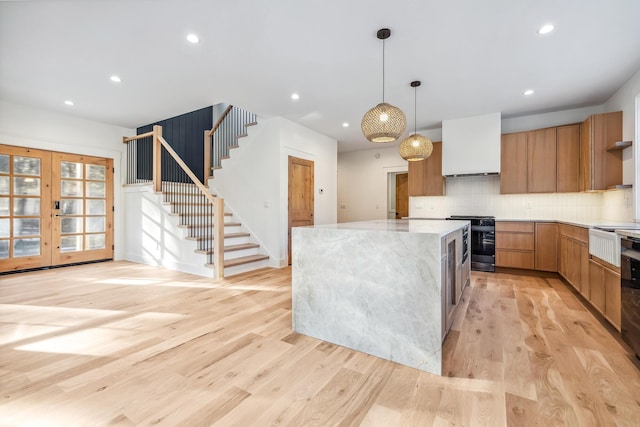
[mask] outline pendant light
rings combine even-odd
[[[390,37],[391,33],[390,29],[384,28],[377,31],[377,38],[383,41],[383,70],[382,74],[383,80],[382,102],[368,111],[364,116],[361,123],[361,128],[364,135],[370,142],[381,143],[392,142],[398,139],[404,131],[406,126],[406,118],[404,113],[398,108],[389,104],[384,101],[384,67],[385,63],[384,50],[384,40]]]
[[[417,88],[421,85],[421,81],[413,81],[409,85],[414,88],[414,133],[402,141],[399,147],[399,151],[402,158],[408,161],[418,161],[426,159],[430,156],[433,150],[433,145],[431,140],[424,136],[417,134],[416,127],[417,129]]]

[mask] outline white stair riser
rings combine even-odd
[[[259,254],[259,248],[252,248],[250,249],[246,249],[227,252],[225,252],[224,257],[225,261],[226,260]]]
[[[269,265],[268,259],[259,261],[240,265],[232,267],[228,267],[224,269],[224,273],[225,277],[227,277],[246,272],[255,270],[261,268],[268,267]]]

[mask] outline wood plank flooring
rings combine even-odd
[[[0,426],[136,426],[140,425],[199,426],[332,426],[640,426],[640,373],[626,346],[620,344],[559,279],[472,272],[472,285],[466,291],[445,346],[444,377],[439,377],[291,332],[291,269],[265,269],[217,282],[194,276],[128,262],[112,262],[4,276],[0,276]]]

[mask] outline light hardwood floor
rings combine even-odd
[[[184,425],[259,426],[281,425],[454,426],[640,426],[640,372],[631,360],[626,346],[620,345],[559,279],[472,272],[472,281],[445,345],[445,375],[439,377],[291,332],[290,269],[266,269],[217,282],[180,273],[127,262],[111,262],[0,277],[0,426]]]

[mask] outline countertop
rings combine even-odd
[[[383,232],[418,233],[425,234],[436,234],[442,236],[447,235],[469,224],[469,221],[447,220],[429,220],[403,219],[399,220],[391,219],[385,220],[377,220],[341,223],[334,224],[316,225],[302,228],[346,230],[378,231]]]
[[[615,221],[600,219],[593,220],[581,219],[537,219],[533,218],[529,219],[496,218],[496,221],[513,222],[552,222],[559,223],[587,228],[604,227],[610,227],[622,229],[627,228],[635,228],[640,227],[640,223],[631,222]]]
[[[619,235],[625,237],[629,237],[636,238],[640,239],[640,230],[629,230],[619,229],[615,232]]]

